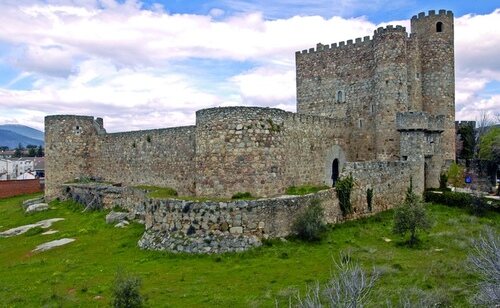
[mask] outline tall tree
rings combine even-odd
[[[491,128],[485,133],[481,137],[479,145],[479,158],[481,159],[494,161],[500,164],[500,126]]]
[[[460,155],[462,159],[472,159],[474,155],[475,143],[475,126],[474,128],[472,124],[469,124],[465,125],[460,125],[458,132],[460,135],[463,145]]]
[[[21,143],[19,143],[17,148],[16,148],[14,153],[13,156],[14,157],[18,157],[16,158],[22,157],[24,149]]]
[[[43,157],[44,155],[44,150],[42,146],[40,145],[37,150],[36,157]]]

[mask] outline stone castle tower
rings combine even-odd
[[[403,26],[389,26],[375,30],[372,38],[366,37],[330,45],[318,44],[316,48],[296,53],[297,86],[297,113],[325,116],[343,121],[350,132],[348,137],[352,160],[399,160],[405,157],[401,152],[401,128],[397,126],[396,120],[398,113],[415,112],[422,112],[431,117],[444,116],[444,126],[440,141],[440,157],[435,156],[427,162],[435,167],[455,158],[454,149],[454,93],[455,89],[454,74],[454,43],[453,12],[444,10],[437,12],[429,11],[428,15],[421,13],[411,19],[411,34],[407,33]],[[433,140],[433,136],[428,136],[429,140]]]

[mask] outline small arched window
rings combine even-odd
[[[344,96],[342,91],[339,90],[337,93],[336,101],[339,103],[342,103],[344,100],[343,96]]]
[[[443,32],[443,23],[441,22],[437,22],[436,27],[436,32]]]

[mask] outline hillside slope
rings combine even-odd
[[[27,137],[34,139],[43,141],[44,139],[44,134],[42,131],[32,128],[28,126],[16,124],[2,124],[4,125],[0,125],[0,130],[7,130],[18,134]]]
[[[44,146],[44,141],[39,139],[32,138],[25,136],[19,134],[9,130],[1,129],[0,130],[0,146],[7,146],[11,149],[13,149],[17,147],[20,142],[24,148],[25,147],[30,144],[38,146],[40,145]]]

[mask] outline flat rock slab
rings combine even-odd
[[[51,241],[37,246],[32,252],[41,252],[57,247],[65,245],[74,241],[75,241],[75,239],[67,238],[62,238],[62,239]]]
[[[26,210],[30,205],[40,203],[44,203],[44,197],[38,197],[40,198],[28,199],[30,200],[25,200],[22,205],[23,209]]]
[[[65,219],[63,218],[53,218],[51,219],[43,220],[33,224],[30,224],[14,228],[1,232],[0,233],[0,237],[10,237],[22,234],[33,228],[39,227],[44,228],[48,228],[55,222],[60,221]]]
[[[125,228],[128,224],[129,226],[129,222],[125,220],[124,220],[120,222],[115,225],[114,227],[119,228]]]
[[[46,203],[35,203],[37,204],[32,204],[27,207],[26,209],[26,213],[38,212],[47,210],[49,209],[49,205]]]
[[[45,235],[49,235],[54,234],[60,232],[57,230],[49,230],[40,234]]]

